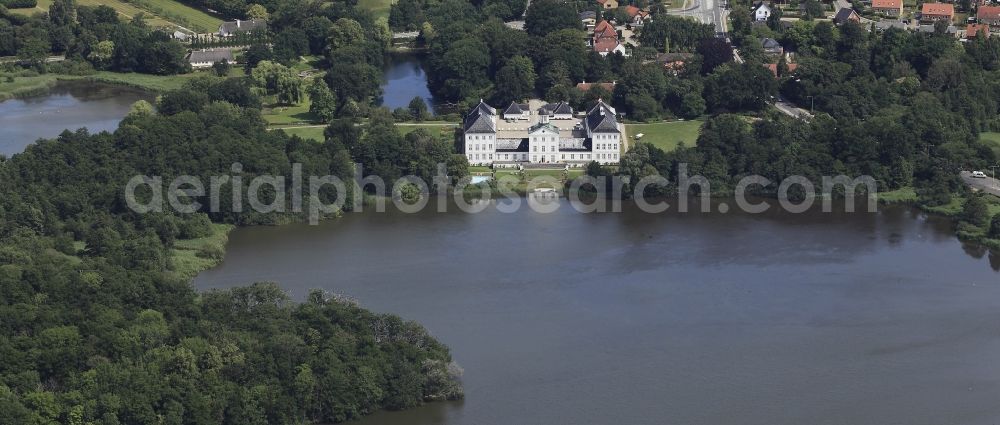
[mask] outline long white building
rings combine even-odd
[[[597,104],[584,115],[577,117],[570,106],[564,102],[545,104],[532,111],[528,104],[512,103],[500,116],[495,109],[482,101],[467,114],[464,121],[464,152],[471,165],[490,166],[502,168],[517,167],[524,164],[560,164],[578,168],[593,160],[603,164],[618,164],[621,149],[622,125],[616,119],[616,110],[601,100]]]

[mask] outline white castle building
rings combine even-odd
[[[618,164],[621,149],[622,125],[616,121],[616,110],[601,100],[583,116],[574,117],[573,109],[565,102],[544,104],[533,112],[528,104],[512,103],[499,117],[496,110],[482,101],[467,114],[464,121],[464,152],[471,165],[506,168],[529,164],[557,164],[580,168],[592,160],[602,164]]]

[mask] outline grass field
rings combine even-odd
[[[171,27],[182,26],[191,30],[202,32],[215,32],[223,21],[206,13],[172,0],[140,0],[135,3],[130,3],[120,0],[77,0],[78,5],[94,7],[94,6],[105,5],[113,8],[125,19],[130,19],[138,14],[143,13],[147,24],[154,27]],[[38,0],[37,6],[32,9],[11,9],[12,12],[25,15],[29,15],[39,12],[47,12],[53,0]]]
[[[673,151],[682,141],[687,147],[695,146],[703,121],[699,120],[694,120],[690,121],[678,121],[647,124],[626,124],[626,130],[631,143],[637,134],[645,135],[639,140],[642,142],[649,143],[665,151]]]
[[[391,0],[358,0],[357,6],[362,9],[371,11],[376,18],[381,17],[388,17],[390,8],[393,1]]]
[[[446,138],[451,139],[451,128],[456,123],[430,123],[425,125],[396,125],[401,135],[405,135],[419,128],[424,128],[444,139]],[[305,139],[310,139],[323,142],[325,126],[309,126],[307,127],[278,128],[290,135],[297,135]]]

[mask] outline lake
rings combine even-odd
[[[47,94],[0,102],[0,125],[4,135],[0,140],[0,153],[9,156],[23,151],[26,146],[40,138],[54,138],[66,129],[75,130],[85,126],[93,133],[104,131],[114,131],[123,117],[128,113],[132,104],[141,99],[152,101],[154,96],[148,92],[136,89],[99,83],[78,81],[59,82]]]
[[[427,105],[430,112],[434,113],[434,101],[427,84],[427,76],[420,61],[420,57],[416,54],[393,53],[388,56],[383,71],[383,83],[382,87],[383,93],[381,105],[387,107],[391,110],[401,107],[406,108],[414,97],[421,97]]]
[[[454,359],[464,367],[465,401],[432,404],[409,411],[379,413],[358,423],[365,425],[652,424],[994,424],[1000,417],[1000,256],[956,240],[948,220],[928,216],[908,207],[882,207],[878,213],[791,214],[775,210],[762,214],[644,214],[629,206],[621,213],[581,214],[564,204],[556,213],[540,214],[525,208],[507,215],[491,208],[482,213],[353,213],[318,226],[296,225],[239,229],[232,233],[223,265],[198,275],[193,284],[199,289],[222,288],[266,280],[277,281],[299,301],[313,287],[355,296],[362,306],[416,320],[452,349]]]

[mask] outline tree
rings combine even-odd
[[[309,88],[310,106],[310,112],[324,122],[329,122],[333,117],[337,109],[337,101],[335,97],[324,80],[317,78],[312,83]]]
[[[538,36],[543,36],[549,33],[564,29],[581,29],[581,23],[578,15],[573,6],[569,3],[557,0],[538,0],[531,2],[527,10],[524,27],[528,34]]]
[[[990,219],[988,206],[981,196],[977,195],[971,195],[963,205],[961,217],[964,220],[976,226],[984,226],[988,224]]]
[[[716,37],[702,39],[698,42],[697,51],[703,58],[701,73],[704,75],[710,74],[717,67],[733,60],[733,53],[732,46],[724,40]]]
[[[346,18],[340,18],[330,27],[328,39],[328,45],[331,50],[336,50],[340,48],[357,44],[364,41],[364,31],[360,24],[354,20]]]
[[[301,99],[301,81],[292,69],[286,67],[280,64],[268,61],[264,61],[259,63],[257,67],[253,69],[251,76],[254,86],[257,87],[267,94],[272,94],[276,95],[279,103],[292,104],[298,103]]]
[[[408,106],[408,110],[413,120],[420,122],[427,118],[429,115],[428,108],[423,98],[416,96],[409,102]]]
[[[267,9],[263,6],[259,4],[251,4],[247,9],[246,15],[248,19],[268,19],[269,15]]]
[[[102,68],[110,62],[113,56],[115,48],[114,42],[110,40],[106,40],[96,43],[87,57],[96,68]]]
[[[527,58],[523,56],[518,56],[513,58],[503,67],[497,72],[496,79],[496,96],[501,104],[506,104],[512,101],[519,101],[530,97],[534,90],[536,79],[536,75],[534,69],[534,64]]]
[[[996,239],[1000,239],[1000,213],[993,215],[991,220],[988,235],[991,238]]]
[[[224,59],[217,60],[212,66],[213,70],[217,76],[222,77],[227,76],[231,68],[228,61]]]

